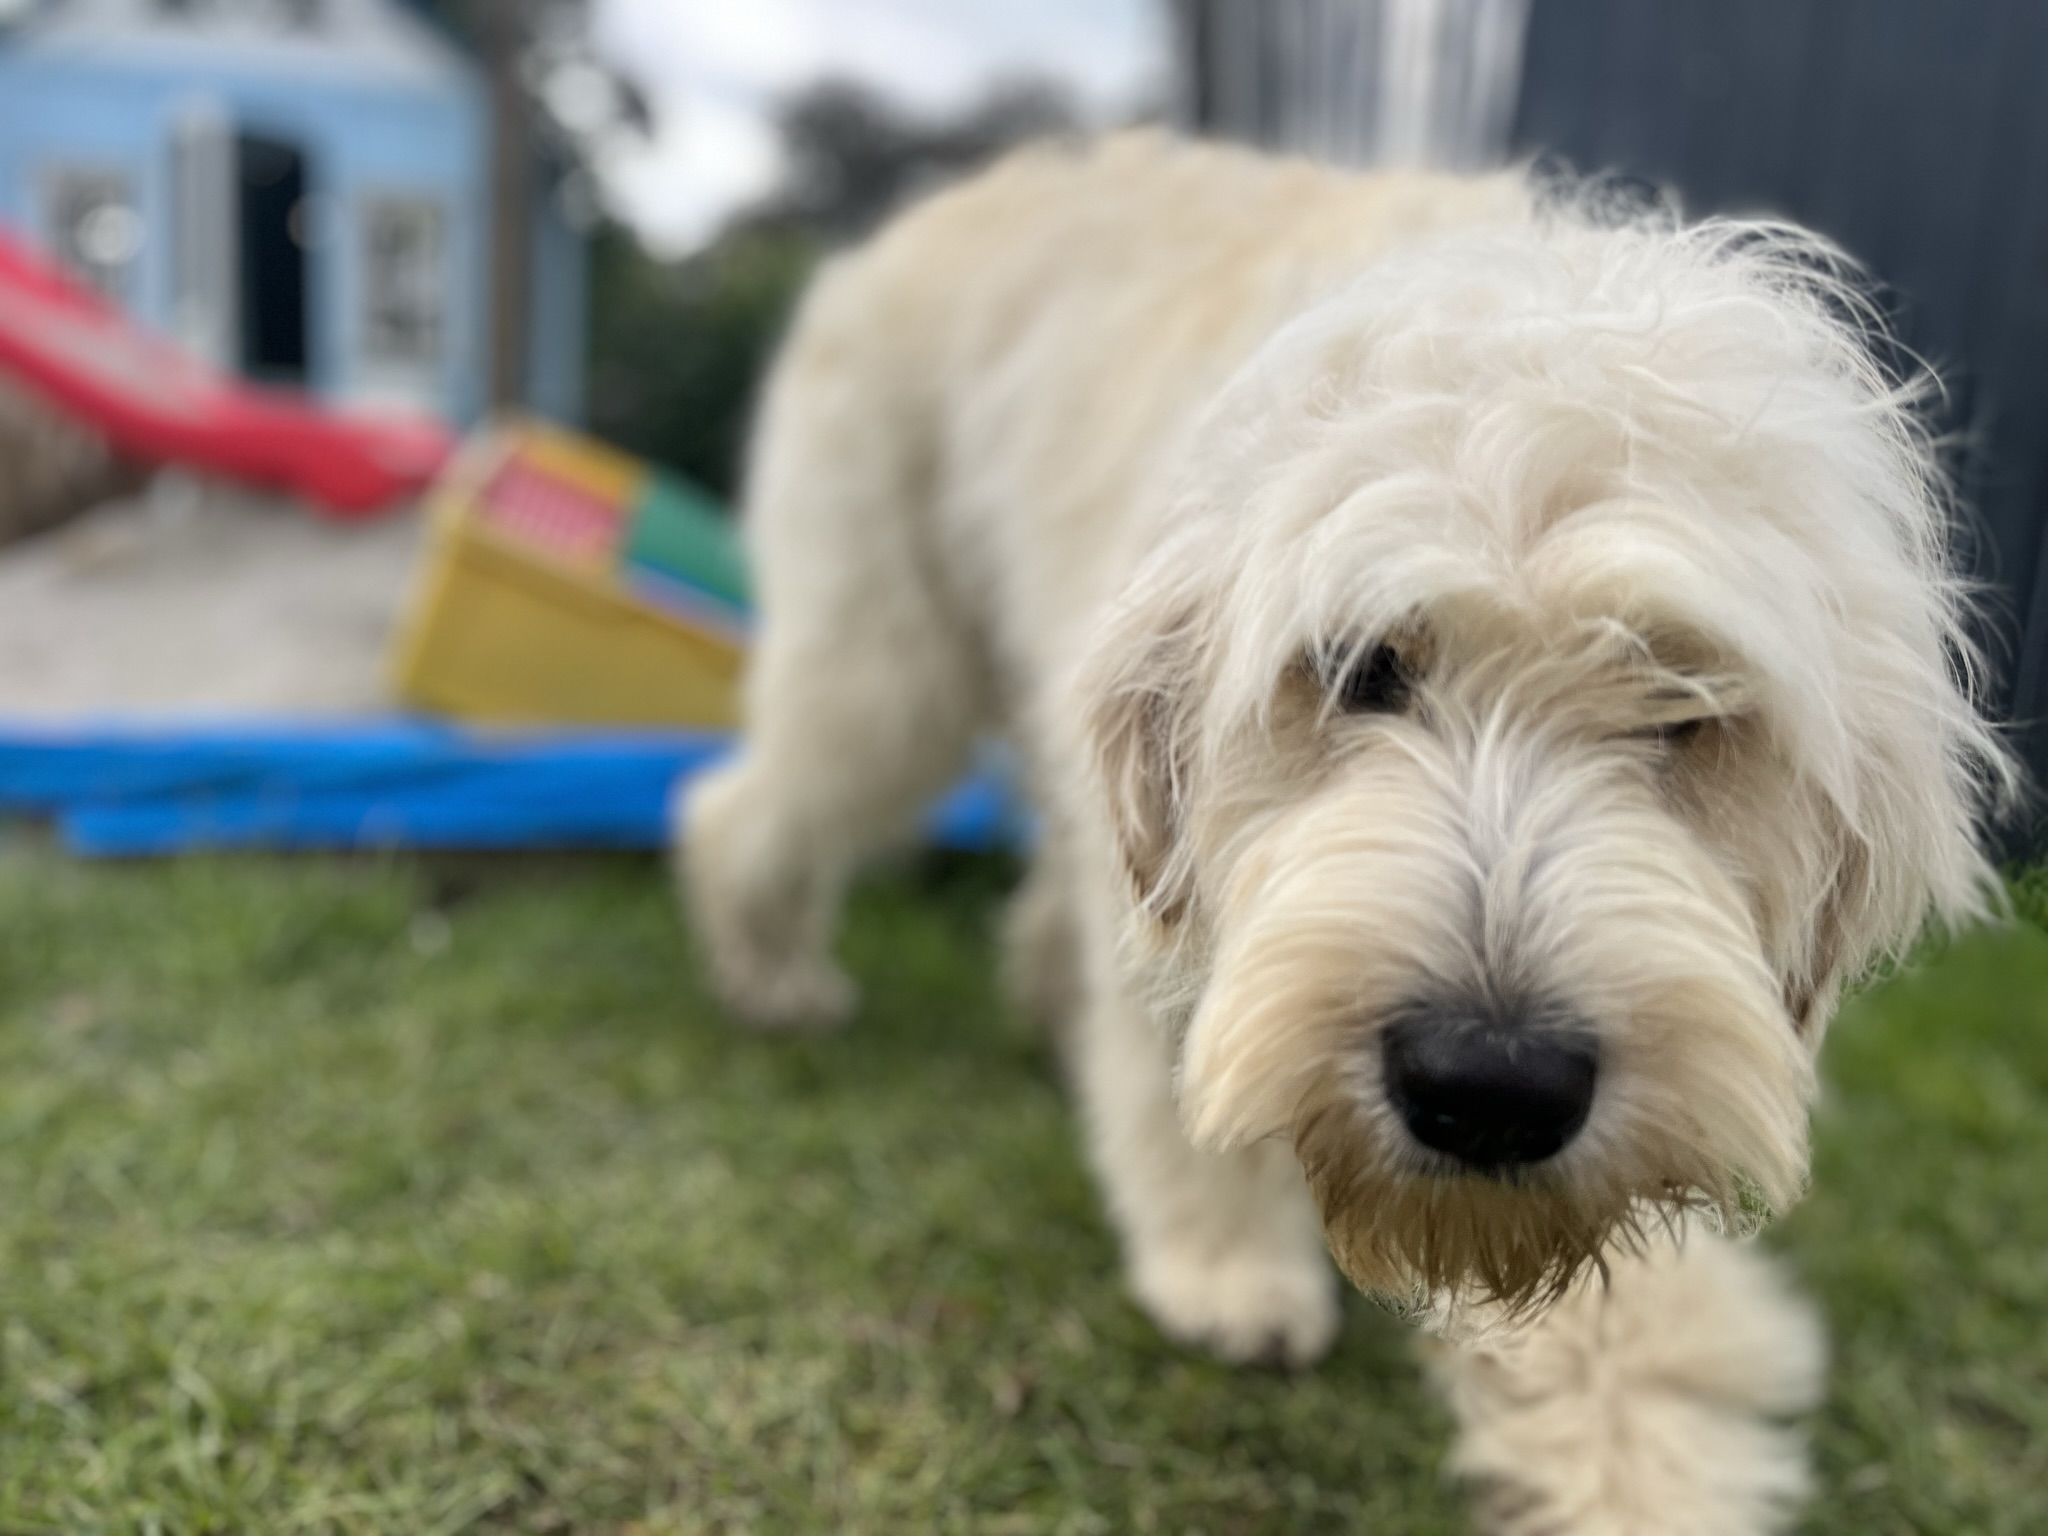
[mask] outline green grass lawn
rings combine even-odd
[[[1464,1529],[1441,1467],[1449,1426],[1419,1384],[1404,1329],[1358,1301],[1336,1356],[1305,1379],[1229,1372],[1165,1346],[1124,1300],[1046,1044],[1005,1020],[991,993],[987,930],[1002,870],[955,863],[877,881],[857,902],[847,946],[870,999],[857,1029],[830,1041],[759,1041],[725,1028],[699,991],[652,861],[481,866],[247,861],[83,868],[18,839],[0,857],[0,1531],[1358,1531],[1390,1536]],[[1831,1534],[2048,1532],[2048,933],[2048,883],[2024,894],[2032,922],[1964,941],[1856,1002],[1835,1025],[1814,1196],[1772,1236],[1826,1303],[1838,1345],[1833,1395],[1815,1430],[1825,1492],[1806,1529]]]

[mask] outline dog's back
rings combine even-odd
[[[1523,178],[1356,173],[1139,132],[1088,144],[1031,148],[918,206],[826,271],[807,301],[779,364],[756,442],[752,535],[768,575],[767,606],[776,607],[774,544],[837,537],[819,524],[843,521],[845,537],[863,547],[914,540],[922,573],[940,583],[987,649],[997,680],[1056,675],[1058,659],[1044,650],[1084,631],[1084,616],[1155,529],[1146,526],[1160,467],[1224,379],[1276,328],[1399,242],[1470,224],[1528,218],[1530,198]],[[822,458],[812,437],[844,404],[867,437],[858,461],[878,474],[866,490],[846,484],[830,501],[785,493],[782,466],[848,465],[838,446]]]

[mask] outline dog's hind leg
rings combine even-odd
[[[1480,1486],[1483,1527],[1496,1536],[1761,1536],[1789,1525],[1807,1481],[1803,1446],[1784,1420],[1813,1406],[1820,1396],[1824,1349],[1819,1321],[1758,1251],[1692,1228],[1676,1247],[1660,1235],[1646,1253],[1618,1258],[1531,1324],[1464,1344],[1433,1340],[1426,1356],[1460,1423],[1453,1466]]]
[[[718,991],[737,1016],[762,1027],[821,1027],[844,1021],[856,1004],[855,990],[830,954],[844,887],[862,858],[911,831],[920,812],[961,771],[986,710],[978,636],[950,609],[940,590],[918,419],[850,271],[829,274],[808,302],[766,398],[752,469],[747,519],[759,618],[745,689],[743,741],[735,757],[688,789],[675,816],[680,875],[695,934]]]
[[[1049,816],[1025,877],[1007,906],[1002,929],[1002,981],[1012,1009],[1068,1047],[1082,995],[1080,938],[1073,906],[1073,878],[1065,834]]]
[[[1122,1241],[1127,1280],[1137,1301],[1168,1335],[1230,1361],[1303,1367],[1325,1354],[1341,1322],[1338,1289],[1311,1197],[1290,1149],[1273,1142],[1226,1154],[1200,1153],[1184,1137],[1172,1098],[1170,1044],[1142,1006],[1112,985],[1093,987],[1073,1053],[1093,1160]],[[1091,954],[1090,984],[1099,974]]]

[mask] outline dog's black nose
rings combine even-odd
[[[1504,1017],[1488,1009],[1440,1006],[1406,1011],[1383,1031],[1383,1063],[1387,1095],[1417,1141],[1483,1171],[1539,1162],[1561,1151],[1583,1127],[1593,1102],[1598,1066],[1597,1044],[1590,1030],[1534,1013]]]

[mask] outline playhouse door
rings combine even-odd
[[[248,377],[281,383],[304,384],[308,366],[307,253],[308,215],[305,155],[286,141],[245,133],[237,139],[242,367]]]

